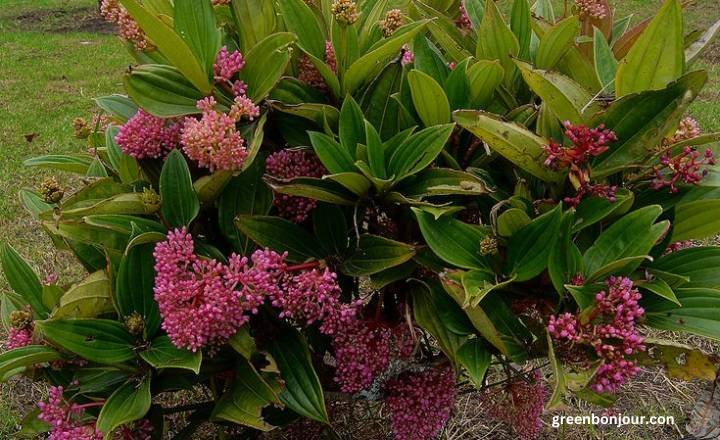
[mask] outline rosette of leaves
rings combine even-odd
[[[106,401],[97,421],[107,431],[141,418],[151,418],[160,436],[171,408],[161,408],[152,397],[201,385],[213,390],[213,398],[178,410],[193,410],[185,435],[203,422],[240,425],[248,431],[273,429],[302,416],[327,423],[324,392],[336,389],[321,358],[330,347],[312,328],[293,328],[268,312],[245,327],[225,346],[194,353],[175,347],[161,329],[161,318],[153,294],[153,247],[172,227],[185,226],[197,237],[199,253],[222,261],[232,251],[247,255],[258,246],[288,253],[289,262],[319,261],[337,273],[346,299],[362,298],[374,316],[397,323],[410,319],[436,343],[421,346],[419,362],[433,363],[444,357],[481,389],[492,357],[505,364],[550,356],[555,369],[556,403],[569,391],[592,401],[605,401],[586,387],[593,372],[568,373],[547,342],[543,320],[555,310],[591,311],[597,283],[612,275],[629,276],[641,288],[646,315],[642,324],[720,339],[719,247],[706,246],[665,253],[671,242],[706,239],[720,233],[720,195],[714,166],[697,185],[679,185],[677,193],[653,189],[648,183],[662,153],[717,142],[717,132],[670,144],[665,143],[708,78],[692,65],[713,34],[684,33],[680,1],[667,0],[655,16],[630,28],[630,17],[616,18],[610,9],[603,19],[557,16],[547,1],[512,0],[508,19],[493,1],[465,0],[472,28],[460,30],[455,24],[459,2],[359,0],[355,23],[338,22],[328,0],[236,0],[214,7],[209,0],[119,0],[153,44],[150,53],[129,49],[138,63],[124,75],[124,94],[101,97],[96,102],[112,123],[88,137],[94,154],[50,155],[27,160],[28,165],[81,175],[83,184],[60,202],[50,204],[29,188],[20,192],[25,206],[58,248],[70,252],[87,272],[87,279],[71,286],[43,285],[31,267],[8,243],[2,249],[2,267],[13,291],[2,296],[2,323],[8,327],[13,310],[32,310],[36,343],[0,354],[2,379],[25,373],[61,386],[78,381],[80,399]],[[228,92],[214,84],[212,66],[220,46],[240,49],[247,63],[240,75],[262,116],[240,127],[250,153],[242,171],[207,173],[176,150],[164,160],[137,160],[123,153],[114,140],[117,130],[140,109],[165,119],[197,114],[196,101],[213,95],[222,106],[232,104]],[[591,195],[574,207],[561,203],[578,189],[566,171],[547,167],[544,150],[551,140],[569,145],[561,127],[563,122],[612,130],[618,139],[587,165],[592,180],[618,186],[614,201]],[[264,157],[286,146],[314,153],[327,171],[324,176],[280,179],[264,174]],[[317,206],[307,221],[297,224],[278,216],[271,199],[281,194],[316,200]],[[390,34],[379,27],[386,11],[400,3],[405,23]],[[303,82],[301,69],[311,66],[319,83]],[[538,319],[523,304],[551,310]],[[671,358],[649,356],[643,361],[668,365]],[[46,429],[29,415],[27,431]],[[696,368],[697,375],[708,378],[707,368]]]

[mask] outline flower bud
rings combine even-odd
[[[161,198],[154,189],[150,188],[145,188],[141,196],[142,203],[146,214],[153,214],[159,211],[161,207]]]
[[[10,315],[10,321],[13,327],[20,329],[28,328],[32,323],[32,313],[28,310],[15,310]]]
[[[352,0],[335,0],[331,6],[331,11],[335,18],[340,24],[347,25],[351,25],[355,23],[359,17],[360,14],[356,3]]]
[[[382,32],[385,37],[389,37],[399,28],[404,24],[404,17],[400,9],[390,9],[387,13],[384,20],[380,21],[379,25]]]
[[[495,255],[498,251],[498,244],[496,238],[490,236],[486,236],[480,243],[480,254],[484,256]]]
[[[64,190],[55,177],[46,177],[43,181],[40,186],[40,193],[44,201],[51,204],[58,203],[61,201],[64,195]]]
[[[74,136],[79,139],[87,139],[91,133],[91,129],[87,122],[84,118],[80,117],[76,117],[73,121]]]
[[[143,317],[136,312],[134,312],[130,315],[125,317],[125,325],[130,333],[134,335],[138,335],[142,334],[145,328],[145,323]]]

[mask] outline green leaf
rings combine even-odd
[[[134,102],[153,115],[160,117],[167,118],[200,113],[197,107],[197,101],[203,98],[204,94],[185,78],[179,70],[172,66],[148,64],[139,66],[131,70],[124,78],[124,85],[127,92]]]
[[[487,183],[477,176],[467,172],[447,168],[431,167],[405,180],[397,187],[397,191],[408,197],[420,199],[427,196],[460,194],[467,195],[484,195],[492,192]]]
[[[647,157],[655,153],[654,149],[668,133],[674,130],[690,104],[699,94],[707,80],[707,72],[696,71],[687,74],[664,89],[657,91],[648,91],[638,94],[629,95],[613,102],[608,109],[592,119],[589,126],[604,125],[615,132],[619,140],[612,145],[609,151],[595,159],[592,169],[593,178],[601,178],[628,167],[639,166],[645,163]]]
[[[109,126],[106,131],[105,136],[105,142],[107,150],[108,158],[112,166],[118,174],[122,182],[130,184],[138,180],[139,176],[139,168],[137,160],[133,157],[127,154],[123,153],[119,145],[114,141],[119,131],[119,127],[115,126]]]
[[[448,99],[441,85],[430,76],[418,70],[411,70],[408,75],[408,81],[414,105],[417,112],[425,127],[449,123],[451,117]]]
[[[278,4],[280,13],[288,30],[298,36],[298,44],[305,50],[317,58],[324,59],[325,55],[325,44],[326,38],[322,29],[315,15],[310,7],[302,0],[279,0]]]
[[[269,2],[265,0],[233,0],[231,4],[231,9],[235,23],[235,27],[240,37],[240,41],[242,48],[241,53],[247,53],[260,41],[275,31],[277,27],[277,20],[274,2]]]
[[[35,157],[24,161],[23,165],[27,167],[37,167],[70,172],[85,175],[93,160],[90,156],[86,154],[80,155],[47,155]]]
[[[372,78],[373,72],[389,58],[395,55],[398,55],[402,46],[412,40],[427,24],[427,20],[412,22],[402,27],[395,32],[392,37],[385,39],[378,46],[352,63],[346,72],[343,85],[346,92],[351,94],[355,92],[368,78]]]
[[[386,179],[387,177],[385,167],[385,153],[383,144],[378,133],[370,123],[366,121],[365,123],[366,133],[366,148],[369,167],[373,175],[381,179]]]
[[[662,366],[667,374],[672,377],[687,381],[698,379],[711,382],[715,380],[717,371],[716,361],[713,355],[708,355],[699,349],[691,346],[671,341],[660,340],[652,338],[647,338],[644,343],[648,349],[638,353],[633,357],[640,365],[653,367]]]
[[[288,220],[282,218],[271,216],[247,215],[238,215],[235,221],[238,228],[246,235],[262,247],[268,247],[279,252],[288,252],[288,261],[300,262],[310,258],[323,258],[321,247],[315,238],[306,230],[300,226]]]
[[[325,424],[329,423],[322,387],[318,376],[312,364],[310,353],[307,343],[301,334],[293,329],[289,328],[284,331],[271,343],[270,351],[276,362],[282,378],[285,383],[285,388],[280,395],[280,400],[292,410],[301,415]]]
[[[63,358],[56,350],[44,345],[29,345],[24,347],[13,349],[0,354],[0,381],[4,382],[11,377],[21,372],[25,368],[41,363],[55,361]]]
[[[457,351],[457,357],[458,361],[465,369],[474,385],[478,388],[483,386],[484,378],[491,362],[491,355],[484,343],[478,338],[474,338],[466,341]]]
[[[245,255],[249,253],[250,242],[239,230],[235,224],[235,218],[238,214],[253,215],[267,215],[272,206],[273,194],[269,187],[262,181],[265,165],[265,160],[256,160],[248,169],[231,179],[223,191],[218,201],[218,219],[220,231],[227,238],[238,253]]]
[[[138,109],[137,105],[127,97],[119,94],[115,94],[96,98],[94,100],[99,107],[116,120],[121,123],[125,123],[137,113]]]
[[[454,112],[454,119],[461,126],[486,142],[488,146],[522,169],[544,181],[555,182],[559,181],[564,175],[553,171],[544,165],[545,155],[543,151],[543,146],[548,145],[548,141],[540,137],[518,124],[504,121],[496,115],[480,111],[472,111],[466,110]]]
[[[67,319],[63,320],[55,320],[35,321],[36,328],[53,343],[89,361],[110,365],[127,361],[135,357],[133,346],[134,341],[132,336],[128,333],[120,322],[110,320],[94,319]]]
[[[513,274],[517,282],[525,281],[533,278],[539,274],[547,267],[548,259],[551,250],[559,238],[562,219],[562,205],[560,204],[552,210],[536,218],[530,223],[512,235],[508,246],[507,263],[509,272]]]
[[[504,70],[499,61],[480,60],[469,67],[467,73],[469,84],[471,105],[474,107],[484,107],[488,106],[498,86],[503,82]]]
[[[476,306],[490,293],[494,290],[505,286],[515,281],[515,278],[513,277],[501,282],[497,282],[496,276],[493,272],[486,270],[470,270],[463,274],[461,280],[465,292],[466,302],[462,307],[472,306]]]
[[[349,154],[350,158],[348,162],[352,164],[356,155],[357,144],[365,144],[365,124],[362,110],[356,101],[349,94],[342,104],[339,121],[339,138],[343,149]],[[339,154],[344,155],[341,151]],[[313,139],[311,134],[311,140]]]
[[[388,161],[387,170],[388,175],[394,176],[397,181],[414,174],[422,170],[435,160],[443,149],[453,130],[455,124],[445,124],[426,128],[414,134],[408,138],[394,150]]]
[[[447,215],[435,220],[432,215],[417,208],[411,208],[416,215],[421,232],[428,245],[441,259],[455,266],[468,269],[483,269],[489,267],[487,259],[480,254],[480,242],[489,234],[479,228],[452,218]]]
[[[675,216],[671,241],[675,242],[693,239],[704,239],[712,237],[720,232],[720,200],[699,200],[678,204],[675,208]]]
[[[160,336],[152,341],[148,349],[143,351],[139,352],[140,357],[153,367],[157,369],[166,368],[170,368],[183,369],[193,371],[196,375],[199,374],[202,360],[202,351],[194,352],[176,347],[167,336]]]
[[[529,56],[529,52],[532,33],[531,24],[531,14],[529,0],[514,0],[512,4],[510,16],[510,28],[518,40],[519,46],[519,57],[526,60]],[[474,0],[474,2],[479,4],[481,0]],[[468,4],[466,3],[466,9]]]
[[[720,306],[720,290],[704,288],[679,288],[675,290],[676,296],[682,306],[677,305],[670,301],[656,297],[646,299],[643,303],[646,313],[646,323],[651,326],[662,329],[686,333],[687,332],[710,338],[716,340],[720,340],[720,315],[716,312]]]
[[[356,171],[355,162],[350,152],[354,150],[355,145],[351,146],[352,150],[347,145],[343,145],[334,140],[332,137],[320,132],[308,132],[314,150],[318,158],[329,172],[331,174]]]
[[[516,61],[524,79],[533,92],[535,92],[560,120],[564,121],[568,120],[575,124],[584,123],[587,117],[599,111],[601,107],[593,98],[587,90],[567,76],[557,72],[534,69],[527,63]]]
[[[221,45],[221,33],[217,27],[213,6],[210,0],[174,0],[174,23],[175,31],[183,38],[205,70],[206,75],[212,75],[214,62]]]
[[[457,305],[450,302],[443,301],[442,293],[428,286],[417,287],[411,291],[413,300],[413,312],[416,323],[434,337],[442,351],[455,363],[457,351],[463,343],[467,336],[458,334],[450,329],[457,327],[455,320],[460,322],[467,319]]]
[[[162,202],[162,206],[161,211],[165,219],[173,226],[179,227],[189,225],[199,213],[200,203],[194,188],[187,162],[179,150],[173,150],[168,156],[164,164],[161,172],[159,185]]]
[[[102,408],[98,417],[96,426],[98,430],[104,433],[104,439],[108,439],[112,438],[114,430],[122,425],[141,419],[149,412],[152,401],[152,397],[150,387],[150,375],[143,378],[139,383],[133,380],[128,381],[117,389],[107,400]]]
[[[120,3],[124,6],[160,52],[199,90],[205,94],[209,94],[213,88],[209,77],[203,67],[190,48],[181,37],[160,18],[146,9],[136,0],[120,0]]]
[[[657,205],[652,205],[634,211],[624,216],[600,234],[593,244],[585,253],[583,258],[586,275],[592,275],[603,267],[617,260],[633,257],[643,257],[648,254],[656,242],[667,230],[668,222],[664,221],[656,224],[654,222],[662,212],[662,208]],[[630,272],[639,265],[639,261],[633,260],[623,272]]]
[[[245,81],[248,87],[248,96],[256,103],[264,100],[278,82],[284,73],[290,61],[290,55],[288,47],[295,42],[295,35],[285,32],[278,32],[268,36],[255,45],[245,56],[246,65],[240,73],[241,79]]]
[[[19,197],[25,209],[31,214],[34,219],[38,220],[41,214],[45,212],[53,209],[53,205],[46,203],[40,195],[34,191],[24,188],[19,191]]]
[[[58,308],[52,313],[53,319],[62,318],[93,318],[103,314],[115,312],[113,305],[111,295],[112,288],[107,274],[103,271],[98,271],[91,274],[81,282],[70,288],[60,299]]]
[[[720,247],[709,246],[703,247],[687,248],[664,255],[648,266],[649,271],[671,283],[674,288],[678,285],[677,277],[685,277],[690,281],[683,281],[681,286],[691,288],[720,288],[720,273],[717,269],[720,265]],[[664,273],[672,274],[676,276],[675,281],[665,278]]]
[[[335,181],[356,195],[362,197],[367,195],[372,186],[372,182],[365,177],[361,173],[349,172],[341,173],[324,176],[323,178]]]
[[[664,89],[669,83],[678,79],[684,73],[684,42],[682,9],[679,0],[666,0],[663,6],[632,46],[627,55],[620,61],[616,76],[616,90],[619,97],[648,90]]]
[[[553,392],[545,406],[548,409],[552,409],[560,407],[563,403],[567,391],[567,387],[564,368],[554,351],[553,341],[549,333],[546,333],[546,337],[548,349],[548,356],[554,375],[554,379]]]
[[[576,16],[572,15],[562,20],[551,27],[547,30],[540,40],[536,55],[535,65],[540,69],[548,70],[553,68],[567,52],[574,43],[574,39],[580,28],[580,22]]]
[[[347,206],[351,206],[355,204],[357,200],[356,195],[349,191],[342,185],[332,180],[317,178],[310,178],[300,177],[287,181],[266,177],[265,181],[275,192],[295,196],[310,198],[315,200]]]
[[[511,208],[499,215],[497,221],[497,234],[503,237],[511,237],[516,232],[531,222],[530,218],[525,211],[518,208]]]
[[[122,259],[116,275],[115,300],[118,310],[123,319],[137,312],[144,320],[146,336],[152,337],[157,331],[160,326],[160,315],[158,305],[154,298],[154,284],[155,276],[153,251],[156,246],[152,243],[136,245],[128,249]]]
[[[570,228],[574,219],[574,215],[570,212],[566,212],[563,217],[562,224],[560,230],[561,235],[556,245],[552,247],[548,259],[548,273],[555,289],[559,294],[565,291],[564,285],[569,282],[576,275],[582,272],[582,255],[579,249],[572,240],[572,236]]]
[[[636,281],[635,284],[639,287],[643,289],[651,292],[663,298],[673,302],[680,306],[681,305],[671,287],[661,278],[656,278],[651,281],[641,280]]]
[[[595,68],[598,78],[603,89],[609,91],[613,91],[615,78],[618,64],[604,34],[598,29],[594,27],[594,60]]]
[[[13,247],[8,244],[3,244],[0,250],[0,255],[3,271],[10,287],[26,301],[32,308],[36,315],[42,319],[48,316],[50,311],[45,305],[42,300],[43,292],[42,286],[36,274],[26,261],[17,253]]]
[[[212,414],[212,418],[231,422],[263,431],[270,431],[273,427],[266,422],[262,415],[263,408],[271,404],[280,404],[277,394],[248,361],[239,360],[232,385],[217,402]]]
[[[630,207],[634,201],[634,194],[627,189],[621,188],[616,191],[616,202],[611,202],[602,197],[590,197],[583,199],[576,209],[575,219],[575,223],[572,228],[573,233],[578,232],[606,218],[622,212]]]
[[[499,60],[504,69],[505,75],[504,79],[506,86],[512,82],[515,71],[515,66],[513,63],[513,57],[519,56],[520,46],[517,38],[505,22],[497,6],[493,0],[487,0],[485,10],[482,22],[477,32],[479,37],[477,42],[476,53],[477,58],[483,60]]]
[[[415,59],[413,64],[414,68],[429,75],[438,82],[444,82],[448,75],[450,70],[447,61],[440,50],[425,35],[420,35],[415,39],[413,49]]]
[[[407,262],[415,255],[415,249],[410,245],[378,236],[365,234],[360,237],[359,244],[353,255],[346,260],[343,265],[343,272],[352,276],[358,276],[371,275]]]
[[[685,55],[686,63],[688,66],[698,59],[701,54],[708,48],[710,44],[720,31],[720,20],[718,20],[712,24],[702,36],[685,49]]]
[[[349,246],[348,227],[345,216],[341,207],[333,204],[321,203],[313,210],[312,219],[314,233],[324,250],[329,255],[334,255],[339,256],[343,255]]]

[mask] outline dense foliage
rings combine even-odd
[[[23,373],[51,383],[50,395],[25,421],[24,432],[49,432],[52,439],[161,438],[170,413],[189,413],[182,439],[207,420],[243,439],[305,418],[329,425],[327,402],[339,398],[380,401],[388,408],[395,439],[435,439],[451,415],[458,382],[468,382],[483,392],[492,416],[510,423],[521,438],[536,438],[543,409],[559,406],[569,394],[599,404],[613,404],[612,394],[644,364],[662,364],[674,373],[714,378],[714,370],[696,349],[645,338],[644,326],[688,332],[720,340],[720,247],[696,245],[720,232],[720,183],[712,145],[720,134],[703,134],[685,112],[708,78],[691,66],[714,33],[684,32],[681,2],[667,0],[656,16],[630,27],[630,17],[616,18],[607,0],[578,0],[559,16],[547,0],[512,0],[507,20],[494,0],[363,0],[103,0],[101,13],[115,24],[137,62],[124,75],[125,94],[97,98],[101,111],[91,122],[76,119],[77,136],[88,139],[88,153],[32,158],[27,165],[79,174],[71,192],[50,176],[37,191],[21,190],[21,200],[59,249],[72,253],[89,275],[69,286],[55,276],[42,280],[8,243],[2,249],[2,267],[13,291],[2,298],[2,321],[9,332],[7,351],[0,356],[2,379]],[[201,387],[209,397],[172,408],[163,395]],[[508,376],[504,382],[488,384],[486,376],[490,368]]]

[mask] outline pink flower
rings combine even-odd
[[[698,121],[691,117],[685,117],[680,121],[679,125],[674,134],[671,138],[665,140],[664,144],[669,145],[698,137],[702,131]]]
[[[248,97],[244,95],[239,95],[235,97],[234,102],[230,110],[229,115],[232,119],[238,121],[244,118],[251,121],[260,115],[260,108]]]
[[[189,158],[197,162],[200,167],[208,168],[212,172],[219,170],[236,171],[240,170],[247,156],[247,151],[245,147],[245,142],[235,125],[239,117],[252,110],[247,108],[235,108],[229,115],[215,110],[216,103],[213,97],[208,97],[198,102],[197,107],[203,112],[200,120],[190,117],[185,118],[181,136],[182,148]]]
[[[303,150],[295,150],[285,149],[272,154],[266,159],[266,172],[274,178],[287,180],[299,177],[322,177],[326,171],[324,167],[314,154]],[[276,193],[274,203],[280,216],[298,223],[304,222],[317,205],[316,201],[307,198]]]
[[[156,48],[146,35],[124,7],[120,6],[118,0],[103,0],[100,6],[100,14],[108,21],[118,24],[119,35],[124,39],[130,42],[139,51],[151,51]]]
[[[388,382],[385,388],[386,395],[385,402],[389,409],[393,433],[396,440],[428,440],[436,437],[440,432],[450,416],[455,396],[455,372],[451,366],[437,366],[420,373],[406,372]]]
[[[542,429],[541,416],[543,412],[545,403],[549,397],[549,392],[540,372],[536,370],[532,374],[532,383],[520,377],[514,378],[503,390],[489,389],[485,392],[485,396],[488,401],[489,412],[491,416],[509,425],[520,440],[534,440],[538,438]]]
[[[192,236],[183,228],[170,232],[166,240],[157,244],[154,252],[156,277],[154,290],[163,320],[162,326],[175,345],[195,352],[204,346],[224,343],[242,326],[249,320],[250,314],[256,313],[266,296],[276,292],[278,281],[275,276],[282,264],[283,256],[267,251],[256,251],[251,260],[258,265],[252,268],[247,258],[231,255],[229,264],[225,265],[215,260],[202,258],[196,255]]]
[[[575,0],[575,5],[577,9],[579,17],[583,19],[591,18],[590,19],[600,20],[606,17],[608,12],[605,4],[600,0]]]
[[[181,125],[152,115],[140,109],[128,122],[121,127],[115,140],[123,152],[138,159],[160,158],[165,156],[179,144]]]
[[[337,61],[335,49],[333,45],[332,41],[327,40],[325,43],[325,61],[333,72],[337,73]]]
[[[414,54],[411,50],[407,49],[405,49],[402,54],[401,63],[403,66],[408,65],[414,63],[415,59],[415,55]]]
[[[696,185],[704,178],[707,173],[707,167],[715,165],[716,160],[711,149],[708,149],[702,154],[692,147],[685,147],[679,155],[673,157],[670,151],[663,155],[659,165],[654,168],[655,179],[651,184],[651,188],[655,190],[659,190],[667,187],[671,193],[675,193],[679,190],[676,184],[681,183]]]
[[[245,66],[245,62],[241,53],[236,50],[231,53],[227,51],[227,46],[223,46],[218,53],[214,65],[214,69],[215,79],[218,81],[229,81]]]
[[[27,346],[32,344],[33,340],[33,328],[31,327],[21,328],[11,327],[8,332],[8,337],[5,346],[6,350],[11,350]]]
[[[617,140],[615,133],[607,129],[602,125],[591,129],[583,125],[574,125],[569,121],[565,121],[563,125],[566,127],[565,135],[573,142],[573,147],[564,147],[560,144],[552,140],[549,145],[544,147],[544,151],[547,157],[544,165],[556,169],[561,169],[573,165],[578,166],[583,165],[588,162],[590,158],[598,156],[608,150],[611,143]]]
[[[39,419],[51,425],[50,433],[47,440],[103,440],[103,434],[95,428],[95,423],[84,423],[84,409],[88,406],[100,406],[94,403],[83,405],[66,402],[63,395],[63,386],[49,388],[47,401],[37,403],[40,410]]]
[[[465,32],[469,32],[473,30],[473,24],[470,18],[464,3],[462,0],[459,8],[460,12],[458,17],[455,21],[456,26],[461,30]]]

